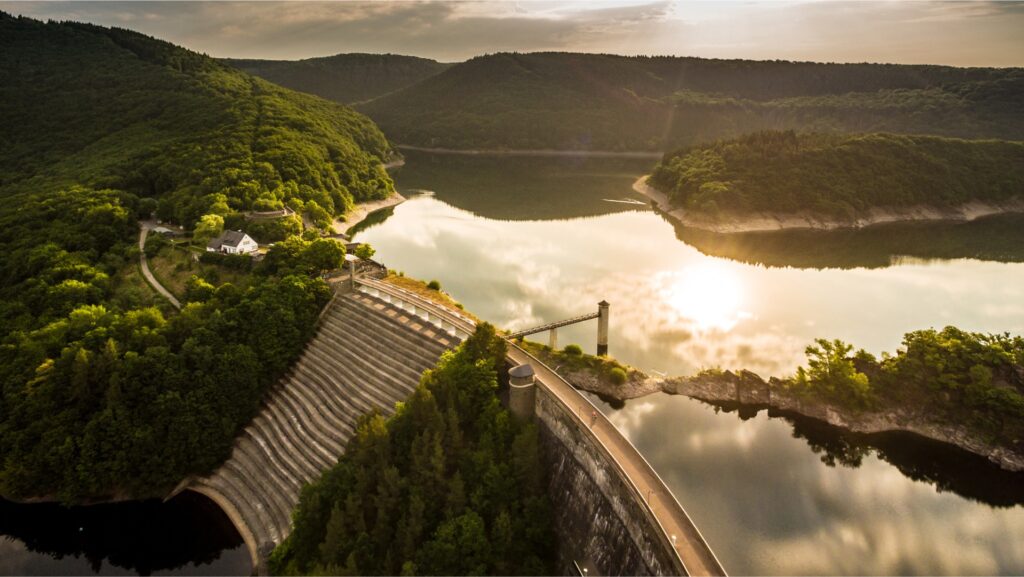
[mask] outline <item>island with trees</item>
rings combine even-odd
[[[573,385],[613,400],[626,400],[660,392],[688,396],[717,405],[758,410],[765,409],[807,417],[856,433],[908,432],[965,449],[1011,471],[1024,471],[1024,337],[1007,334],[984,334],[948,327],[941,330],[929,329],[907,333],[895,354],[883,353],[880,358],[838,340],[818,339],[806,348],[807,364],[788,377],[764,379],[748,370],[705,369],[692,376],[657,378],[607,359],[584,356],[572,344],[559,352],[531,343],[543,358],[568,366],[565,376]],[[622,369],[626,378],[614,372]]]
[[[638,181],[635,187],[685,226],[720,232],[738,232],[792,228],[831,229],[900,221],[929,220],[966,220],[1007,212],[1024,212],[1024,142],[973,140],[877,133],[856,135],[800,134],[790,131],[761,131],[731,140],[684,148],[665,155],[646,181]]]

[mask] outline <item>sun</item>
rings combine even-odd
[[[728,331],[735,327],[738,322],[750,315],[740,309],[744,299],[743,283],[737,274],[728,267],[718,263],[701,263],[685,267],[679,271],[670,274],[663,290],[663,298],[680,318],[692,321],[698,329]]]

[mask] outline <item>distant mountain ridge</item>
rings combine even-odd
[[[402,144],[455,149],[540,149],[659,150],[735,136],[755,130],[782,129],[847,132],[884,131],[975,138],[1024,139],[1024,69],[960,68],[945,66],[876,64],[834,64],[776,61],[720,60],[677,57],[633,57],[599,54],[549,53],[500,53],[470,59],[407,87],[359,105],[358,109],[370,115],[393,140]]]
[[[346,104],[372,99],[409,86],[445,70],[451,65],[424,58],[403,55],[351,53],[293,61],[248,59],[220,59],[224,63],[282,86]]]

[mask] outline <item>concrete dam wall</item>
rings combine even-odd
[[[459,312],[426,301],[419,296],[383,282],[361,279],[356,290],[338,293],[321,318],[318,332],[288,375],[275,387],[258,416],[237,439],[231,457],[209,477],[185,480],[181,487],[206,495],[223,509],[242,535],[253,558],[255,573],[266,573],[266,555],[289,535],[301,488],[338,461],[360,415],[374,409],[389,413],[414,390],[423,371],[433,366],[444,350],[455,346],[475,330],[474,322]],[[549,478],[549,489],[560,546],[560,570],[563,574],[614,575],[725,575],[718,561],[673,496],[628,440],[575,389],[539,361],[510,342],[507,361],[529,373],[528,383],[510,388],[509,399],[513,412],[538,421]]]
[[[443,351],[458,344],[459,338],[397,307],[360,291],[337,295],[321,317],[318,331],[289,373],[274,388],[259,414],[236,440],[230,459],[208,477],[187,480],[181,487],[207,496],[223,509],[243,537],[257,573],[265,575],[267,554],[291,533],[292,513],[298,504],[301,488],[336,464],[361,415],[375,409],[391,415],[395,403],[406,399],[418,384],[422,372],[435,364]]]
[[[673,563],[673,554],[652,538],[651,521],[644,513],[642,505],[635,502],[636,495],[609,464],[601,449],[587,433],[566,411],[566,407],[541,389],[537,395],[536,408],[543,446],[545,464],[549,472],[549,494],[552,499],[557,532],[560,536],[559,567],[562,574],[569,575],[579,571],[574,567],[587,568],[590,575],[672,575],[680,573],[678,563]]]
[[[539,424],[557,532],[560,538],[559,551],[560,571],[564,574],[613,575],[725,575],[725,571],[700,533],[675,498],[650,466],[622,434],[579,392],[540,361],[517,347],[511,345],[508,359],[516,366],[510,373],[509,406],[520,417],[534,418]]]

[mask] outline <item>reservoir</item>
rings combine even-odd
[[[504,329],[520,329],[591,312],[603,298],[611,303],[610,355],[651,373],[686,374],[711,367],[751,369],[764,377],[790,375],[804,359],[803,350],[815,338],[839,338],[871,352],[894,351],[907,331],[950,325],[981,332],[1024,333],[1024,217],[1001,217],[965,224],[913,224],[835,233],[789,232],[728,237],[681,229],[647,207],[620,201],[642,198],[631,191],[632,182],[650,169],[651,161],[637,160],[446,156],[410,153],[395,182],[411,199],[375,219],[355,237],[376,247],[378,258],[393,270],[434,281],[474,313]],[[962,451],[908,435],[847,436],[811,421],[728,412],[687,398],[659,394],[604,408],[670,486],[731,574],[1020,574],[1024,566],[1024,475],[1007,473]],[[576,343],[593,353],[597,327],[592,323],[559,329],[559,345]]]
[[[504,329],[521,329],[594,311],[603,298],[611,303],[610,355],[650,373],[687,375],[703,368],[750,369],[765,377],[791,375],[814,338],[839,338],[875,354],[896,349],[906,331],[953,325],[973,331],[1024,333],[1024,217],[1001,217],[965,224],[918,224],[829,233],[794,232],[723,236],[682,229],[649,208],[631,189],[632,182],[651,168],[651,160],[447,156],[408,152],[406,165],[395,174],[398,188],[411,199],[368,219],[355,237],[376,247],[376,257],[393,270],[435,281],[478,316]],[[686,398],[659,394],[612,405],[595,399],[666,481],[731,574],[1022,574],[1024,564],[1024,475],[1008,473],[962,451],[908,435],[859,436],[841,433],[808,419],[714,407]],[[249,574],[251,568],[242,541],[221,511],[203,497],[186,493],[168,502],[139,502],[78,508],[0,502],[0,574]],[[559,342],[595,351],[595,322],[559,329]]]

